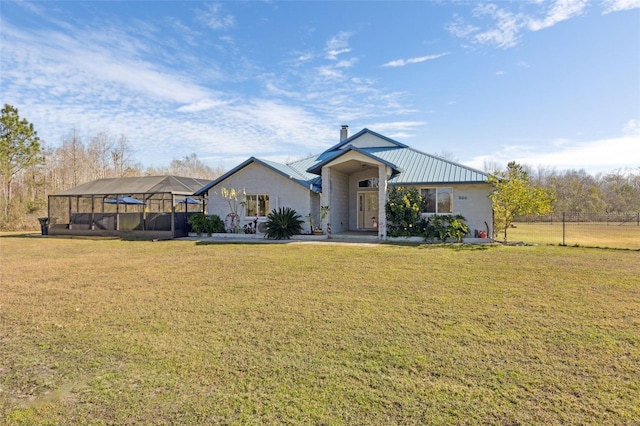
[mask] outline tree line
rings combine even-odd
[[[535,186],[552,189],[556,194],[556,198],[552,205],[554,212],[603,213],[625,213],[640,212],[640,166],[634,169],[619,169],[594,175],[589,174],[583,170],[569,170],[559,171],[542,167],[535,168],[527,167],[528,173],[531,181]]]
[[[108,130],[99,131],[84,140],[76,129],[72,129],[62,139],[58,146],[50,146],[40,139],[32,124],[25,119],[20,119],[17,108],[6,104],[3,109],[0,124],[0,165],[2,184],[0,190],[0,229],[6,230],[32,229],[38,225],[37,217],[47,216],[47,196],[97,179],[140,176],[171,175],[207,179],[214,179],[224,173],[223,168],[213,168],[205,164],[194,154],[178,159],[173,159],[168,166],[158,167],[145,167],[134,159],[135,149],[125,134],[118,135]]]
[[[206,179],[215,179],[224,173],[224,169],[208,167],[193,154],[180,159],[174,159],[165,167],[145,167],[134,160],[135,149],[124,134],[117,135],[107,130],[99,132],[84,140],[75,129],[71,129],[58,146],[49,146],[40,140],[32,124],[19,116],[17,108],[6,104],[3,109],[0,124],[0,168],[2,183],[0,190],[0,229],[33,229],[37,224],[37,218],[47,214],[47,196],[97,179],[129,176],[172,175]],[[554,195],[550,208],[556,212],[591,212],[595,213],[616,212],[640,212],[640,167],[630,170],[615,170],[604,174],[591,175],[582,170],[557,171],[549,168],[514,165],[510,168],[517,166],[518,170],[505,169],[491,172],[493,176],[508,176],[510,172],[517,172],[520,178],[524,176],[533,187],[546,189]]]

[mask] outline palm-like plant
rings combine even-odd
[[[267,217],[266,226],[266,237],[272,239],[290,239],[292,235],[301,234],[303,221],[300,216],[295,210],[287,207],[277,209],[273,209]]]

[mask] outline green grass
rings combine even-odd
[[[199,244],[185,241],[158,242],[48,238],[11,236],[1,238],[0,340],[0,423],[15,424],[629,424],[640,418],[640,257],[637,252],[548,246],[524,247],[486,246],[290,244]]]
[[[575,246],[630,249],[635,250],[640,250],[640,227],[635,223],[575,223],[567,222],[564,228],[564,245]],[[561,221],[551,223],[514,223],[515,227],[507,230],[508,241],[523,241],[531,243],[559,245],[563,243],[563,226]],[[502,232],[496,239],[503,240]]]

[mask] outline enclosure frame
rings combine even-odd
[[[169,176],[132,178],[102,179],[56,194],[48,196],[48,235],[110,236],[117,237],[168,239],[187,236],[189,231],[188,218],[195,213],[206,212],[205,197],[193,196],[194,192],[206,184],[207,180]]]

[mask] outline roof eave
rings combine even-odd
[[[345,149],[337,155],[330,157],[308,169],[307,170],[308,173],[312,173],[317,175],[321,175],[322,168],[329,163],[349,152],[354,151],[385,165],[392,169],[392,177],[399,174],[403,171],[394,164],[387,161],[381,158],[356,147],[351,146]]]
[[[365,128],[335,145],[325,151],[326,152],[333,151],[342,147],[350,144],[354,140],[366,133],[368,133],[372,135],[382,139],[397,146],[401,148],[407,148],[408,146],[385,136]]]
[[[265,162],[255,157],[251,157],[231,170],[197,191],[193,195],[199,196],[207,192],[212,188],[249,165],[253,163],[257,163],[282,176],[314,192],[313,185],[306,181],[296,178],[291,175],[287,174]]]

